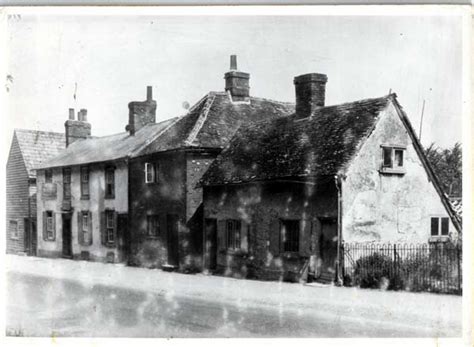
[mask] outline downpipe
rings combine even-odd
[[[342,270],[343,258],[342,260],[343,255],[341,251],[342,237],[342,187],[341,176],[335,174],[334,178],[335,180],[335,184],[337,191],[338,206],[337,219],[337,248],[336,271],[336,286],[343,286]]]

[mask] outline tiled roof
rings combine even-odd
[[[281,178],[318,177],[333,175],[346,164],[355,152],[358,145],[368,134],[374,125],[380,112],[387,106],[390,96],[318,108],[311,117],[297,119],[295,115],[278,119],[271,122],[260,122],[240,129],[227,147],[221,153],[213,163],[203,177],[200,183],[207,185],[248,182],[256,180],[265,180]]]
[[[165,132],[154,141],[140,151],[135,153],[135,157],[162,151],[181,148],[223,148],[241,125],[247,125],[259,121],[268,121],[282,116],[286,116],[294,112],[294,104],[274,101],[260,98],[250,97],[248,102],[232,102],[229,95],[225,92],[210,92],[193,106],[187,114],[183,116]]]
[[[459,219],[461,222],[462,220],[462,210],[463,206],[462,199],[461,197],[449,197],[449,201],[452,208],[455,213]]]
[[[151,141],[175,121],[176,117],[159,123],[149,124],[138,130],[133,137],[127,132],[112,135],[81,140],[76,141],[52,159],[38,166],[37,168],[44,168],[68,166],[101,162],[116,160],[127,157],[134,151],[142,147]]]
[[[62,150],[65,148],[65,137],[64,133],[48,132],[44,131],[20,129],[15,129],[15,134],[30,178],[37,177],[34,168],[54,157]]]

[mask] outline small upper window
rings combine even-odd
[[[107,167],[105,171],[105,197],[108,198],[114,198],[115,191],[115,169],[112,167]]]
[[[47,169],[46,171],[45,169],[45,183],[52,183],[53,173],[51,169]]]
[[[448,236],[449,234],[449,218],[447,217],[432,217],[431,220],[431,236]]]
[[[87,199],[89,198],[89,167],[85,166],[87,167],[81,167],[81,197]]]
[[[382,163],[381,172],[390,173],[395,173],[397,174],[404,173],[404,156],[405,148],[401,147],[391,146],[382,146]]]
[[[154,163],[150,163],[149,162],[145,163],[145,183],[153,183],[157,182],[157,176],[158,168],[158,164]]]

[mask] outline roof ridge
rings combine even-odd
[[[295,102],[289,102],[276,100],[268,98],[252,96],[250,96],[250,99],[260,100],[261,101],[265,101],[277,104],[288,105],[295,105]]]
[[[216,95],[214,94],[210,94],[211,97],[207,99],[203,107],[203,109],[193,128],[189,134],[187,139],[185,141],[186,144],[191,145],[195,140],[204,123],[206,120],[213,103],[216,97]]]
[[[139,152],[145,148],[150,144],[153,142],[169,129],[172,126],[178,122],[182,117],[175,117],[153,124],[160,124],[166,122],[171,122],[166,127],[157,133],[157,134],[146,141],[141,145],[131,151],[130,150],[129,156],[132,156]]]
[[[65,134],[61,132],[50,131],[40,130],[28,129],[18,128],[14,128],[14,132],[20,132],[37,133],[51,134],[58,135],[62,135],[64,136]]]

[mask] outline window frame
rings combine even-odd
[[[10,235],[10,239],[17,240],[19,239],[19,221],[16,219],[10,219],[9,222]],[[15,223],[16,225],[15,230],[16,231],[12,232],[12,223]]]
[[[448,238],[449,236],[449,217],[445,216],[438,215],[438,216],[434,215],[430,217],[430,238],[433,239],[437,239]],[[433,223],[436,219],[437,223],[437,233],[433,235]],[[442,229],[445,229],[445,233],[443,232],[444,230]]]
[[[280,237],[281,253],[299,253],[300,249],[301,220],[297,219],[280,219]],[[291,232],[295,232],[292,239],[285,239],[289,231]],[[297,228],[287,228],[291,223],[293,227]]]
[[[44,212],[46,212],[46,240],[49,241],[54,241],[55,239],[54,220],[54,215],[53,211],[49,210]]]
[[[51,169],[45,169],[45,183],[53,183],[53,170]]]
[[[147,215],[147,237],[152,238],[156,238],[160,236],[161,235],[161,231],[160,220],[158,215]]]
[[[81,195],[81,199],[86,199],[86,200],[90,198],[90,170],[89,166],[81,166],[80,169],[80,179]],[[86,190],[85,186],[86,187],[88,188]]]
[[[113,210],[106,210],[105,213],[105,234],[106,232],[105,239],[107,244],[112,245],[110,244],[115,244],[116,239],[115,234],[115,227],[116,229],[115,222],[115,211]],[[109,222],[109,220],[112,224],[110,227]],[[112,238],[109,237],[112,235]],[[111,217],[110,221],[109,217]]]
[[[63,199],[66,200],[71,200],[72,196],[71,186],[72,172],[70,167],[65,167],[67,168],[63,168]],[[67,182],[66,177],[70,178],[69,179]]]
[[[379,171],[380,173],[395,174],[406,174],[405,164],[405,160],[406,146],[400,145],[383,144],[379,147],[381,147],[381,163]],[[397,153],[401,153],[400,157],[401,165],[397,165]],[[390,159],[388,162],[386,155],[389,150],[390,152]]]
[[[115,197],[115,167],[111,166],[106,166],[104,171],[105,177],[105,199],[114,199]],[[111,182],[108,182],[108,181],[110,177],[112,178]],[[109,184],[111,187],[111,192],[109,192]],[[110,176],[108,175],[111,174]]]
[[[225,219],[225,249],[232,251],[237,251],[242,250],[242,221],[238,219]]]
[[[157,183],[158,181],[158,170],[159,166],[158,163],[154,162],[145,162],[145,182],[146,184],[150,184]],[[150,173],[152,177],[149,180],[148,177],[149,173]]]

